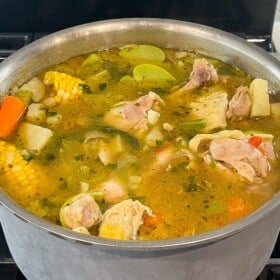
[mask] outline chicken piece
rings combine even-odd
[[[257,177],[261,177],[263,178],[267,176],[270,168],[269,163],[266,157],[256,148],[249,144],[247,140],[242,140],[226,138],[213,139],[210,144],[209,149],[210,154],[214,160],[220,161],[229,166],[233,168],[243,177],[247,179],[252,182]]]
[[[112,179],[107,181],[106,181],[101,184],[101,190],[104,194],[104,199],[106,203],[110,204],[114,204],[119,202],[125,199],[127,199],[128,196],[126,188],[114,179]]]
[[[200,86],[204,86],[205,85],[210,81],[214,82],[212,83],[217,83],[219,79],[217,72],[213,65],[208,62],[205,58],[200,58],[202,59],[195,59],[194,62],[192,71],[190,75],[190,79],[186,85],[182,88],[180,89],[185,91],[188,90],[192,90]]]
[[[115,105],[112,109],[105,114],[104,119],[105,123],[114,127],[120,130],[128,133],[138,138],[142,137],[148,129],[148,123],[147,112],[151,109],[158,111],[159,109],[159,105],[164,103],[160,96],[155,93],[151,91],[146,95],[142,96],[134,101],[130,101],[124,102],[120,104]]]
[[[150,174],[152,174],[162,169],[166,168],[173,158],[175,153],[175,147],[171,145],[168,145],[158,148],[155,154],[155,160],[152,164],[150,168]]]
[[[236,170],[238,174],[247,179],[251,182],[253,182],[256,176],[256,173],[254,169],[249,163],[241,161],[237,161],[235,162],[231,162],[230,165],[232,167]]]
[[[273,135],[269,134],[252,134],[249,136],[238,130],[225,130],[217,133],[209,134],[199,134],[192,138],[189,143],[189,147],[192,152],[201,156],[207,164],[211,164],[213,161],[217,161],[215,165],[221,169],[230,168],[236,170],[238,174],[252,182],[256,179],[263,178],[267,176],[270,169],[269,160],[275,160],[275,155],[272,142],[273,140]],[[260,139],[261,143],[257,145],[253,141],[255,137]]]
[[[263,142],[259,145],[258,149],[259,147],[259,149],[264,155],[268,160],[275,160],[276,157],[274,151],[273,147],[272,142]]]
[[[113,137],[108,137],[108,135],[98,131],[91,131],[85,134],[84,146],[87,152],[90,156],[94,156],[100,160],[105,166],[116,163],[121,153],[125,151],[125,144],[121,136],[117,135]]]
[[[241,86],[237,88],[236,92],[230,101],[228,110],[226,113],[227,118],[231,119],[232,118],[241,118],[249,116],[251,105],[251,103],[249,95],[249,89],[246,87]]]
[[[60,210],[60,220],[62,225],[67,228],[74,229],[80,227],[84,227],[88,229],[95,225],[99,222],[101,216],[101,212],[98,205],[90,194],[79,194],[67,200],[63,205]]]
[[[223,92],[214,92],[209,95],[205,97],[200,98],[197,102],[190,103],[191,112],[191,116],[195,119],[201,119],[205,120],[206,124],[205,129],[204,127],[205,132],[211,131],[211,130],[219,128],[224,128],[227,126],[226,115],[226,111],[228,106],[227,93]]]
[[[191,139],[189,143],[189,147],[191,151],[195,153],[200,152],[205,152],[209,147],[211,140],[219,138],[225,138],[240,139],[244,139],[247,137],[246,136],[242,131],[238,130],[224,130],[219,132],[211,134],[198,134]]]
[[[83,234],[90,235],[89,231],[84,227],[79,227],[72,229],[73,231],[79,233]]]
[[[100,227],[99,234],[100,237],[116,239],[127,240],[136,240],[139,227],[143,224],[143,215],[146,211],[148,215],[152,216],[152,210],[148,207],[142,204],[137,200],[127,199],[113,206],[105,212],[102,218],[102,222]]]
[[[149,176],[153,175],[157,172],[164,169],[165,171],[169,171],[173,169],[172,168],[182,164],[187,163],[194,158],[193,155],[190,150],[186,149],[182,149],[176,150],[176,147],[170,144],[162,147],[155,152],[155,159],[151,165],[147,174]]]
[[[219,79],[217,72],[213,65],[208,62],[205,58],[200,58],[202,59],[195,59],[194,62],[192,71],[190,75],[189,80],[185,85],[178,90],[172,93],[171,96],[174,97],[178,97],[185,93],[186,92],[191,91],[198,87],[206,85],[209,82],[216,83],[220,80]]]
[[[248,194],[259,194],[263,197],[268,199],[272,197],[274,192],[273,189],[273,184],[265,183],[261,183],[263,184],[253,184],[246,186]]]

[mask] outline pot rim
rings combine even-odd
[[[134,241],[127,241],[107,239],[99,237],[83,235],[72,231],[51,223],[28,212],[20,206],[5,193],[0,186],[0,204],[6,209],[22,221],[29,223],[47,232],[52,235],[62,239],[68,240],[86,245],[92,245],[110,249],[133,251],[149,251],[173,249],[192,247],[220,240],[226,238],[243,230],[261,219],[280,206],[280,192],[276,193],[273,198],[247,217],[225,226],[205,233],[184,237],[159,240],[144,241],[140,240]],[[141,26],[157,24],[162,24],[170,27],[176,25],[186,28],[190,27],[199,29],[210,33],[212,32],[219,36],[219,39],[225,39],[229,42],[237,42],[236,48],[240,47],[244,47],[251,51],[251,56],[255,55],[259,55],[260,59],[264,59],[270,63],[273,67],[280,69],[280,63],[274,58],[259,48],[234,35],[221,30],[199,24],[176,20],[153,18],[125,18],[121,19],[115,19],[92,22],[68,28],[48,35],[24,47],[13,54],[0,65],[0,72],[4,70],[17,57],[25,57],[26,53],[32,49],[36,49],[45,44],[54,38],[59,41],[59,37],[63,38],[67,35],[72,34],[76,34],[81,28],[105,26],[106,31],[106,24],[127,23],[137,23]]]
[[[61,239],[67,240],[85,245],[102,247],[105,249],[112,249],[130,251],[152,251],[178,249],[199,246],[209,243],[215,242],[219,240],[224,239],[241,231],[254,224],[259,220],[264,218],[271,212],[280,206],[280,191],[273,198],[251,214],[235,222],[211,231],[191,236],[167,239],[146,241],[146,240],[125,241],[121,240],[108,239],[95,236],[91,236],[80,234],[52,223],[36,216],[27,211],[10,198],[1,188],[0,190],[0,204],[11,213],[23,222],[29,223],[36,227],[49,233],[49,234]]]

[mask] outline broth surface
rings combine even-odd
[[[12,135],[0,141],[1,159],[0,185],[13,199],[30,212],[59,225],[75,229],[62,219],[61,209],[71,205],[69,198],[82,194],[91,194],[100,209],[99,220],[89,226],[80,225],[91,234],[110,238],[151,240],[187,236],[216,229],[252,213],[279,191],[280,114],[271,109],[270,114],[265,116],[250,116],[224,117],[225,125],[218,121],[218,125],[211,127],[207,119],[212,118],[209,113],[220,114],[219,109],[208,109],[209,103],[222,106],[220,98],[212,102],[212,96],[225,96],[227,112],[229,104],[239,87],[250,88],[254,78],[235,66],[196,53],[170,49],[147,49],[134,45],[75,57],[52,67],[37,76],[45,91],[44,96],[36,103],[33,98],[19,125]],[[239,130],[243,137],[226,136],[222,139],[238,141],[252,151],[264,165],[269,165],[265,171],[256,171],[258,167],[251,165],[251,159],[241,160],[250,170],[250,175],[244,175],[243,170],[234,167],[236,162],[217,159],[211,149],[214,139],[204,139],[196,150],[191,148],[190,141],[199,135],[212,135],[222,131],[232,131]],[[107,232],[106,211],[129,199],[140,202],[141,206],[134,204],[132,218],[139,214],[138,226],[132,228],[137,235],[118,233],[137,222],[123,225],[119,223],[120,231],[111,225],[113,234]],[[187,90],[185,85],[194,77],[194,62],[204,58],[217,73],[218,79],[211,78]],[[49,129],[52,135],[38,151],[31,149],[41,136],[30,136],[22,125],[26,123]],[[274,158],[267,156],[261,146],[267,140],[268,146],[273,148]],[[22,98],[21,92],[32,92],[32,88],[24,87],[13,90],[13,94]],[[34,114],[30,108],[33,103],[40,106]],[[141,122],[136,118],[137,113],[142,116]],[[279,103],[270,100],[270,105]],[[272,139],[265,135],[274,135]]]

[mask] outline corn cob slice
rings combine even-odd
[[[39,194],[42,183],[48,181],[41,171],[36,165],[31,162],[28,162],[24,160],[20,150],[19,150],[13,145],[4,141],[0,141],[0,176],[1,186],[3,183],[3,187],[13,198],[23,200],[35,195]]]
[[[70,75],[63,73],[55,71],[49,71],[45,73],[44,79],[43,81],[45,85],[53,85],[56,92],[56,94],[54,97],[56,104],[64,103],[66,101],[73,100],[77,98],[82,94],[82,90],[81,85],[84,85],[85,83],[84,81],[78,78],[73,77]]]

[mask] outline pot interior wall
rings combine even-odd
[[[0,94],[4,94],[12,86],[21,84],[34,75],[54,64],[59,63],[71,57],[81,54],[102,49],[106,49],[126,44],[139,43],[143,43],[152,44],[164,47],[181,49],[194,50],[207,55],[218,58],[226,62],[235,64],[251,74],[251,75],[261,77],[270,81],[270,88],[275,91],[279,91],[279,84],[280,70],[279,63],[263,51],[258,48],[247,43],[243,40],[216,29],[194,24],[170,20],[148,19],[131,19],[129,20],[112,20],[82,25],[69,29],[55,33],[33,43],[14,54],[3,63],[0,68]]]

